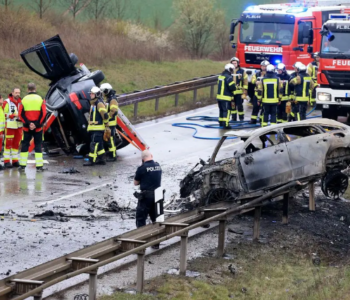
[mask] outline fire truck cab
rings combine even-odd
[[[322,116],[326,118],[337,120],[338,116],[346,116],[350,111],[350,8],[344,10],[339,14],[331,15],[331,19],[324,24],[320,33],[322,40],[320,51],[320,62],[318,72],[318,80],[319,87],[317,91],[316,103],[322,105]]]
[[[322,36],[318,34],[314,34],[314,29],[321,29],[322,25],[329,19],[330,14],[334,14],[341,13],[342,10],[350,6],[350,1],[324,0],[295,0],[295,3],[290,3],[248,6],[243,12],[238,20],[233,20],[231,26],[230,38],[232,45],[236,50],[236,56],[240,59],[242,67],[250,69],[259,69],[261,61],[266,60],[273,64],[284,63],[288,70],[292,70],[294,62],[299,61],[306,65],[312,61],[311,53],[320,50]],[[237,35],[236,40],[234,36],[235,31]]]

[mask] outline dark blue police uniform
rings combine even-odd
[[[150,217],[152,222],[155,222],[156,218],[156,211],[154,190],[161,186],[161,182],[162,170],[159,164],[151,160],[143,163],[137,170],[135,176],[135,180],[140,182],[140,186],[142,197],[138,202],[136,210],[136,224],[137,228],[141,227],[146,225],[146,221],[148,214]]]

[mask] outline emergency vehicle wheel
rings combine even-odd
[[[331,105],[330,108],[327,109],[323,108],[322,111],[322,118],[326,118],[330,119],[335,120],[337,121],[338,117],[338,112],[337,107],[335,107]]]

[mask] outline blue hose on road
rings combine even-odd
[[[199,127],[209,129],[224,129],[217,124],[209,124],[203,125],[196,123],[173,123],[172,126],[182,128],[186,128],[195,130],[192,137],[197,139],[208,140],[220,140],[222,137],[209,137],[197,136],[198,130],[196,127]],[[231,129],[245,129],[260,128],[260,125],[256,124],[249,124],[249,121],[231,121],[229,122]],[[218,122],[218,117],[200,116],[187,117],[186,120],[191,121],[199,121]],[[316,109],[316,105],[306,114],[308,116]],[[320,115],[316,116],[307,117],[307,119],[318,118],[322,116]],[[226,139],[236,139],[239,137],[229,137]]]

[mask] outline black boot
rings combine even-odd
[[[4,168],[0,163],[0,171],[4,170]]]
[[[114,154],[110,152],[108,153],[107,162],[113,162],[117,161],[116,153],[114,157],[113,155]]]
[[[257,122],[257,120],[255,119],[251,119],[252,120],[248,123],[250,124],[256,124]]]
[[[92,160],[92,158],[89,158],[89,160],[84,162],[83,166],[93,166],[95,164]]]
[[[8,162],[4,164],[4,167],[7,168],[12,168],[12,164],[9,162]]]
[[[13,163],[12,162],[12,167],[19,167],[19,162],[18,161]]]
[[[96,164],[101,165],[106,165],[106,163],[105,154],[101,154],[103,155],[100,155],[97,157]]]

